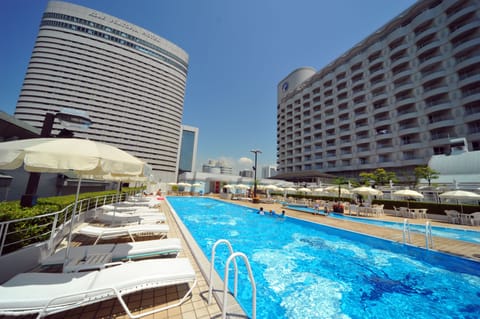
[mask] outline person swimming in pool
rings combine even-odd
[[[265,214],[263,208],[264,207],[260,207],[260,209],[257,213],[257,214],[264,215]]]

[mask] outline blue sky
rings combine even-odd
[[[276,87],[281,80],[298,67],[309,66],[319,70],[338,57],[413,4],[412,0],[236,0],[72,0],[70,2],[91,8],[117,17],[142,27],[178,45],[189,54],[190,63],[185,98],[183,124],[199,127],[198,167],[209,159],[223,159],[237,169],[250,168],[253,157],[250,149],[259,149],[263,152],[258,157],[258,167],[276,164]],[[0,109],[6,113],[13,114],[41,19],[48,0],[1,0],[0,5],[0,33],[2,40],[0,55]]]

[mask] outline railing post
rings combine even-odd
[[[208,296],[207,300],[208,304],[211,304],[211,299],[213,288],[213,275],[214,263],[216,251],[217,246],[222,243],[226,244],[230,252],[230,255],[234,253],[233,250],[231,243],[228,240],[224,239],[220,239],[216,241],[212,247],[211,259],[209,275],[209,289]],[[234,290],[236,295],[237,287],[237,281],[235,281],[234,286],[235,286]],[[236,262],[234,262],[234,265],[236,273],[238,273],[238,270]]]
[[[0,256],[2,255],[3,251],[3,249],[5,242],[8,231],[8,223],[4,223],[6,224],[2,224],[0,228],[1,239],[0,248]]]
[[[56,214],[55,215],[54,220],[52,225],[50,237],[48,247],[49,252],[52,253],[54,244],[53,246],[54,237],[56,229],[56,224],[57,226],[59,212]]]
[[[240,252],[237,252],[230,255],[226,262],[224,277],[224,291],[222,310],[222,319],[226,319],[227,306],[228,286],[228,281],[229,265],[232,260],[235,262],[235,257],[241,257],[244,261],[246,265],[248,272],[252,288],[252,319],[256,319],[256,286],[251,268],[248,259],[245,254]],[[235,280],[237,281],[238,273],[236,270],[235,276]],[[235,296],[236,298],[236,293]]]

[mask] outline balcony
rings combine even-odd
[[[446,76],[446,72],[445,69],[441,68],[437,68],[439,69],[434,69],[425,71],[421,73],[422,75],[422,82],[424,83],[439,77],[444,77]]]
[[[474,37],[476,38],[469,38],[459,41],[452,43],[453,49],[452,51],[453,55],[464,50],[468,48],[473,48],[478,46],[479,44],[480,46],[480,38],[478,37]]]
[[[438,39],[437,39],[424,43],[417,45],[417,55],[420,55],[425,52],[432,49],[433,48],[439,47],[441,43],[440,42]]]
[[[459,77],[458,85],[461,87],[463,87],[476,82],[480,82],[480,71],[478,70],[472,70],[471,72],[467,73],[460,74]]]
[[[442,83],[439,83],[441,84],[433,85],[428,87],[424,87],[423,91],[423,98],[424,100],[429,98],[430,97],[444,93],[448,93],[448,86]]]
[[[447,24],[449,24],[456,20],[456,19],[465,15],[468,13],[473,12],[474,14],[477,9],[475,5],[475,4],[472,3],[468,5],[450,13],[448,13],[447,18]]]
[[[438,63],[442,61],[443,60],[443,56],[440,54],[433,54],[435,55],[430,55],[422,58],[420,59],[419,57],[419,63],[418,67],[421,68],[428,66],[428,65]]]
[[[467,54],[459,55],[456,58],[456,67],[457,69],[461,69],[463,68],[480,62],[480,51],[475,51]]]
[[[450,127],[454,127],[455,125],[455,119],[445,118],[443,119],[436,119],[428,124],[427,125],[428,129],[432,130],[441,128]]]

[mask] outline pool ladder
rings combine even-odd
[[[405,218],[404,220],[403,227],[403,242],[404,244],[408,242],[409,243],[411,243],[410,227],[410,223],[409,223],[408,219]]]
[[[425,228],[425,239],[426,249],[428,250],[431,248],[433,248],[432,228],[430,221],[426,221]]]
[[[245,254],[240,252],[234,252],[231,244],[228,240],[224,239],[220,239],[213,245],[212,249],[210,267],[209,281],[208,304],[212,303],[211,302],[211,298],[213,289],[213,272],[215,256],[216,249],[219,244],[226,244],[230,252],[230,255],[227,259],[225,266],[224,281],[223,294],[222,319],[226,318],[228,290],[229,270],[230,263],[233,261],[234,269],[235,273],[234,280],[234,297],[237,298],[238,276],[238,267],[236,261],[236,257],[241,257],[244,261],[246,265],[248,271],[250,282],[252,286],[252,319],[256,319],[256,286],[255,282],[249,261]]]
[[[426,221],[425,228],[425,246],[428,251],[431,248],[433,248],[432,227],[430,221]],[[411,243],[410,226],[408,219],[404,219],[403,230],[403,242],[404,244],[409,243]]]

